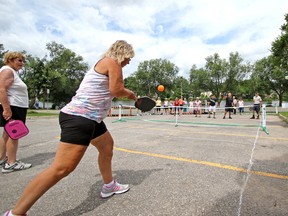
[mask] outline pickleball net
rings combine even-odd
[[[215,114],[215,119],[212,111],[209,119],[209,107],[202,107],[198,108],[199,112],[197,115],[195,107],[177,107],[173,106],[167,107],[154,107],[151,111],[147,112],[142,112],[133,106],[118,105],[120,106],[114,108],[114,116],[118,116],[118,119],[113,122],[126,121],[133,121],[137,120],[142,121],[158,123],[164,123],[174,125],[175,127],[187,125],[197,126],[216,127],[259,127],[267,134],[269,134],[267,127],[267,108],[266,104],[263,104],[259,113],[259,119],[257,119],[257,115],[258,114],[254,113],[255,119],[250,119],[253,114],[253,106],[248,106],[244,107],[244,112],[242,113],[239,112],[238,108],[236,108],[236,113],[234,114],[235,107],[230,107],[231,111],[231,120],[229,117],[229,113],[228,111],[224,120],[223,118],[224,114],[227,107],[217,107]],[[276,114],[278,109],[269,105],[269,114]]]

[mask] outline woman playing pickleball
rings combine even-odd
[[[26,215],[27,212],[39,198],[60,180],[71,173],[77,166],[82,158],[90,143],[97,148],[99,152],[98,161],[99,168],[104,182],[100,195],[103,199],[116,194],[124,193],[129,190],[129,185],[125,184],[120,184],[113,178],[112,173],[113,138],[107,129],[103,121],[111,107],[113,97],[125,97],[132,100],[136,100],[135,94],[124,87],[122,68],[127,65],[134,56],[134,52],[132,46],[125,41],[119,40],[114,43],[103,56],[86,74],[70,103],[63,107],[59,115],[59,119],[61,130],[61,137],[54,161],[51,166],[36,176],[28,185],[14,208],[4,215]]]

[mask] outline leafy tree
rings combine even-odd
[[[285,15],[285,20],[286,22],[280,27],[281,32],[280,36],[279,36],[272,42],[271,53],[274,59],[274,64],[278,66],[279,68],[279,69],[288,71],[288,14]]]
[[[237,94],[239,97],[243,97],[245,99],[252,99],[254,95],[256,90],[255,89],[255,85],[254,81],[250,78],[248,79],[240,80],[238,85],[239,85],[238,87]],[[262,95],[261,92],[260,94]]]
[[[46,60],[45,58],[41,59],[37,57],[34,57],[30,55],[26,55],[26,62],[24,68],[22,72],[23,81],[25,82],[28,87],[29,97],[31,99],[29,107],[32,109],[36,98],[41,99],[45,98],[46,94],[43,91],[43,87],[45,90],[45,86],[49,77],[44,73],[45,71],[45,66]]]
[[[242,58],[237,51],[234,53],[230,53],[229,60],[221,59],[219,54],[215,53],[215,54],[206,58],[206,63],[204,68],[197,69],[195,65],[193,65],[190,71],[190,81],[194,94],[199,95],[203,92],[211,91],[217,97],[221,97],[221,94],[228,91],[234,94],[239,94],[241,86],[240,85],[242,80],[247,79],[248,72],[250,71],[250,64],[244,64]]]
[[[229,86],[225,86],[224,84],[226,82],[228,73],[228,65],[225,59],[221,59],[219,55],[220,54],[215,53],[215,54],[206,58],[206,62],[205,69],[207,71],[209,79],[208,87],[206,90],[211,91],[218,97],[222,91],[232,91],[232,89],[229,89]]]
[[[64,102],[69,102],[80,84],[88,68],[88,64],[83,61],[83,57],[75,55],[76,53],[66,48],[62,45],[55,42],[51,42],[46,45],[47,49],[50,53],[49,52],[50,59],[45,66],[44,74],[49,78],[43,87],[50,90],[51,99],[57,104]]]
[[[191,69],[190,70],[189,80],[190,84],[190,95],[193,97],[200,96],[202,92],[208,91],[210,88],[209,84],[210,82],[210,78],[208,72],[203,68],[197,69],[196,65],[193,65]]]
[[[162,96],[160,98],[169,97],[174,88],[173,83],[179,70],[175,65],[167,60],[159,59],[151,59],[153,60],[141,62],[138,67],[137,71],[135,72],[129,77],[125,79],[125,83],[126,83],[128,88],[129,88],[139,95],[147,95],[153,97]],[[165,89],[163,93],[158,92],[157,87],[160,84],[164,85]]]
[[[4,64],[4,61],[3,60],[4,56],[7,51],[5,51],[4,46],[3,44],[0,44],[0,66],[1,68]]]
[[[246,77],[249,71],[249,65],[247,65],[243,63],[243,59],[239,54],[238,52],[233,53],[232,51],[229,56],[229,60],[227,66],[226,64],[227,70],[227,78],[225,82],[225,88],[232,92],[233,94],[238,95],[239,95],[239,90],[241,81]]]
[[[256,91],[262,92],[269,95],[271,94],[271,90],[275,92],[278,96],[279,102],[279,106],[282,106],[283,96],[284,92],[288,90],[288,81],[284,79],[285,75],[285,72],[278,67],[274,60],[275,59],[272,55],[267,57],[260,60],[255,63],[255,70],[251,78],[253,80],[255,92]]]
[[[190,84],[188,80],[182,76],[178,77],[176,77],[174,81],[173,93],[172,96],[171,94],[172,98],[178,97],[178,98],[182,97],[188,99],[192,97],[193,96],[192,93]]]
[[[37,57],[34,57],[28,54],[25,54],[27,61],[23,70],[21,73],[21,77],[28,87],[29,93],[31,100],[30,106],[33,106],[35,97],[44,102],[48,101],[53,101],[57,105],[63,102],[65,103],[70,101],[72,96],[74,95],[88,68],[88,64],[84,62],[82,57],[77,55],[72,51],[66,48],[63,45],[52,42],[47,44],[47,49],[49,52],[49,57],[47,56],[41,59]]]
[[[285,75],[288,75],[288,14],[286,14],[285,17],[285,23],[280,27],[281,32],[280,36],[279,36],[272,42],[271,53],[271,57],[269,57],[270,67],[267,66],[269,70],[266,70],[267,74],[269,74],[271,88],[275,91],[279,98],[279,106],[283,105],[282,104],[283,96],[284,92],[288,92],[288,80],[285,80]]]

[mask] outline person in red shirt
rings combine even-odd
[[[182,114],[183,108],[183,107],[185,103],[182,96],[181,97],[179,100],[179,104],[180,108],[179,111],[179,115]]]

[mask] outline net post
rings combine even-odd
[[[266,106],[264,103],[262,106],[262,118],[261,127],[266,134],[269,135],[269,133],[266,127]]]
[[[175,106],[175,110],[176,122],[175,127],[179,126],[178,125],[178,115],[179,111],[178,113],[178,108],[179,107]]]
[[[119,104],[119,109],[118,120],[121,121],[122,115],[122,106],[123,105]]]
[[[278,113],[278,106],[276,102],[275,107],[275,111],[277,115]]]
[[[122,104],[119,104],[118,108],[119,108],[118,116],[118,120],[117,120],[111,123],[122,121],[123,122],[124,122],[126,121],[122,119]]]

